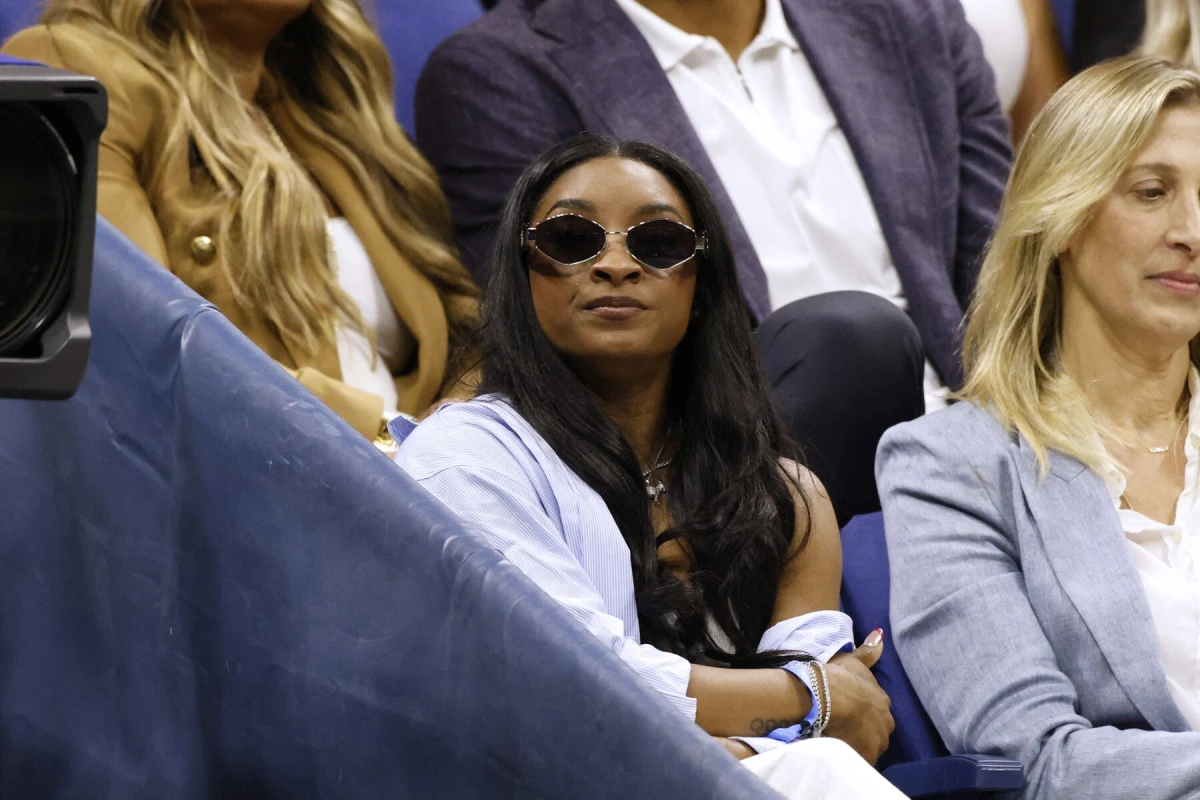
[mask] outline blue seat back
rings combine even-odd
[[[98,233],[92,305],[93,357],[79,394],[65,402],[0,401],[0,790],[1,797],[72,798],[660,798],[769,798],[772,794],[634,676],[619,659],[241,335],[220,314],[101,221]]]
[[[416,84],[422,68],[435,47],[451,34],[483,14],[483,8],[478,0],[384,0],[377,4],[380,33],[392,59],[395,77],[395,100],[398,120],[410,134],[414,129],[414,103]]]
[[[34,0],[0,0],[0,44],[20,30],[36,23],[40,12],[41,3]]]
[[[885,632],[885,650],[874,671],[878,682],[891,698],[896,727],[887,750],[877,766],[882,770],[892,765],[945,756],[947,751],[936,729],[921,705],[889,636],[890,576],[882,513],[855,516],[842,530],[843,564],[842,607],[853,620],[856,642],[860,642],[874,629],[883,628]]]
[[[1076,11],[1076,0],[1051,0],[1051,4],[1059,30],[1065,53],[1071,54],[1073,46],[1074,23]]]

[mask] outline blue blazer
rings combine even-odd
[[[909,312],[942,379],[955,388],[961,383],[959,327],[995,217],[1010,165],[1009,129],[994,88],[994,77],[958,0],[783,0],[787,17],[846,134],[868,188],[909,303]],[[508,0],[440,45],[426,65],[417,88],[415,137],[437,170],[451,203],[464,260],[478,278],[485,268],[500,208],[523,168],[542,151],[565,138],[585,131],[656,142],[686,159],[709,183],[729,227],[745,296],[759,320],[770,312],[767,284],[755,250],[709,158],[649,45],[614,0]]]
[[[960,403],[951,408],[890,429],[881,442],[876,468],[890,560],[892,638],[914,688],[951,752],[992,754],[1020,760],[1026,772],[1025,800],[1171,800],[1200,797],[1200,733],[1192,732],[1170,696],[1146,597],[1104,479],[1074,459],[1052,451],[1049,472],[1043,476],[1029,443],[972,403]]]

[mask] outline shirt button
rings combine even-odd
[[[201,266],[206,266],[210,264],[215,260],[217,253],[217,248],[215,242],[208,236],[203,235],[195,237],[192,241],[190,249],[194,261]]]

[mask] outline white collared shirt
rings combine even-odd
[[[1115,505],[1139,576],[1147,597],[1169,690],[1179,710],[1193,730],[1200,731],[1200,377],[1194,367],[1189,378],[1192,396],[1189,411],[1189,426],[1184,446],[1186,459],[1184,486],[1177,502],[1173,525],[1166,525],[1132,509],[1121,508],[1121,498],[1126,488],[1126,478],[1118,469],[1110,468],[1103,475]]]
[[[1020,93],[1028,65],[1030,46],[1029,28],[1022,5],[1022,0],[962,0],[962,5],[968,22],[980,37],[985,57],[993,71],[998,95],[1005,110],[1010,113]]]
[[[735,63],[717,39],[690,34],[670,24],[634,0],[615,0],[643,35],[663,69],[716,170],[754,246],[765,273],[772,309],[817,294],[845,290],[870,291],[906,309],[906,299],[870,196],[847,139],[819,83],[786,20],[780,0],[768,0],[761,30]],[[945,405],[946,392],[931,365],[927,363],[925,385],[927,412]]]

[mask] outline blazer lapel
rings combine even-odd
[[[1185,731],[1190,729],[1171,698],[1159,658],[1149,607],[1108,490],[1100,477],[1077,461],[1052,452],[1050,473],[1043,478],[1031,448],[1022,437],[1019,474],[1026,501],[1036,521],[1053,571],[1102,651],[1116,679],[1154,730]]]
[[[748,235],[708,155],[693,128],[668,79],[645,40],[629,18],[612,0],[547,0],[534,11],[532,28],[558,44],[547,51],[571,84],[588,127],[595,133],[607,133],[622,139],[645,140],[667,148],[684,159],[705,179],[724,218],[737,260],[742,289],[755,316],[761,321],[771,310],[765,275]]]

